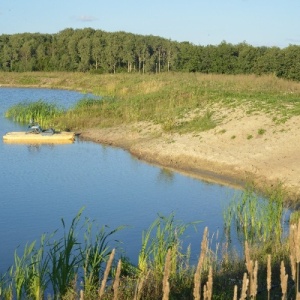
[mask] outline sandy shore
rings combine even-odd
[[[283,124],[275,124],[271,116],[261,115],[248,116],[241,111],[235,112],[225,112],[221,123],[214,129],[204,132],[183,135],[163,133],[159,126],[147,123],[141,123],[105,129],[89,129],[80,133],[81,138],[124,148],[140,159],[185,173],[206,180],[223,184],[241,187],[250,182],[255,183],[258,188],[262,188],[282,184],[286,190],[291,200],[300,200],[300,117],[294,117]]]

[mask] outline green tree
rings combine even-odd
[[[91,67],[91,45],[92,47],[91,39],[87,37],[85,37],[78,42],[78,52],[80,59],[80,61],[78,67],[78,71],[88,71]]]
[[[257,57],[256,63],[254,67],[254,73],[261,75],[262,74],[276,74],[278,69],[279,69],[283,61],[283,57],[280,48],[276,47],[273,47],[269,48],[264,48],[262,53]]]
[[[33,62],[32,57],[33,51],[32,42],[30,41],[25,41],[23,45],[22,45],[20,49],[20,53],[21,65],[22,71],[32,71],[33,69]]]
[[[277,75],[284,78],[294,80],[300,80],[300,46],[295,45],[291,45],[284,49],[283,50],[282,54],[283,54],[281,66],[278,68]]]
[[[106,33],[100,30],[97,30],[92,37],[91,45],[91,49],[92,67],[96,70],[107,71],[104,66],[105,56],[104,52],[107,44]]]
[[[10,71],[12,70],[13,62],[13,54],[12,47],[9,45],[4,45],[1,51],[1,66],[4,71]]]
[[[199,55],[198,48],[194,45],[188,42],[183,42],[179,44],[179,51],[177,63],[177,69],[184,71],[191,72],[196,72],[200,70],[200,68],[201,60]]]
[[[135,57],[136,49],[136,39],[135,35],[131,34],[126,34],[125,36],[124,34],[123,51],[124,51],[123,56],[123,63],[126,64],[127,64],[127,72],[130,73],[134,71],[135,69],[136,55]]]
[[[150,51],[147,39],[145,36],[138,36],[136,41],[136,45],[135,50],[138,63],[138,72],[141,73],[145,73],[146,71],[146,67],[148,60],[150,57]]]
[[[238,52],[237,67],[237,73],[245,74],[249,74],[253,73],[254,66],[257,59],[257,49],[254,47],[244,42],[245,43],[238,44],[237,47]]]
[[[225,74],[235,74],[237,65],[238,53],[237,47],[236,47],[224,41],[216,47],[214,47],[214,49],[212,57],[213,58],[212,63],[212,72],[216,73]]]

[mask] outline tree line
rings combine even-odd
[[[290,45],[286,48],[272,47],[254,47],[245,42],[234,45],[224,41],[218,45],[209,45],[205,46],[195,45],[189,42],[178,42],[152,35],[146,36],[123,32],[107,32],[90,28],[80,29],[67,28],[55,34],[23,33],[10,35],[4,34],[0,35],[0,71],[12,71],[16,72],[35,71],[73,71],[102,73],[131,72],[147,73],[152,72],[157,73],[175,71],[226,74],[275,74],[276,76],[292,80],[300,80],[300,45]]]

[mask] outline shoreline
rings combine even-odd
[[[178,160],[162,153],[158,154],[159,153],[150,153],[142,147],[140,149],[138,143],[133,142],[130,146],[127,140],[124,144],[118,140],[110,139],[106,137],[105,138],[101,137],[101,130],[97,132],[99,132],[99,136],[97,137],[94,135],[96,134],[94,129],[92,129],[93,133],[88,130],[83,132],[79,134],[81,140],[85,141],[89,141],[113,147],[121,148],[131,154],[135,159],[143,161],[152,165],[155,165],[162,168],[166,168],[172,171],[181,173],[186,176],[190,176],[206,182],[229,186],[240,189],[245,187],[245,182],[238,177],[241,177],[233,174],[229,175],[221,174],[217,172],[204,167],[205,163],[198,162],[198,165],[193,167],[189,165],[182,163],[178,162]],[[220,165],[219,170],[222,169]]]
[[[263,137],[258,135],[251,139],[247,139],[244,134],[233,139],[234,130],[249,132],[248,124],[255,127],[252,131],[262,127],[263,123],[267,129],[266,116],[255,117],[259,122],[250,122],[252,117],[244,122],[238,122],[244,126],[238,126],[235,119],[212,130],[195,134],[188,134],[164,133],[155,125],[142,122],[135,124],[102,129],[86,129],[79,133],[81,139],[121,148],[127,151],[136,158],[152,164],[178,172],[207,182],[230,186],[241,190],[249,183],[253,184],[258,191],[264,191],[281,186],[286,193],[288,202],[295,204],[300,198],[300,138],[296,135],[300,127],[300,117],[295,117],[271,133],[272,124],[268,124],[268,133]],[[290,128],[290,123],[299,125]],[[287,130],[282,130],[282,126]]]
[[[218,124],[215,128],[208,131],[185,134],[169,133],[163,132],[160,126],[145,122],[102,129],[92,128],[78,132],[82,139],[86,139],[98,143],[119,147],[125,149],[135,157],[149,163],[170,169],[206,181],[241,188],[250,183],[254,185],[257,190],[263,192],[270,188],[283,187],[288,201],[294,204],[299,204],[300,197],[300,116],[294,116],[282,123],[276,124],[273,118],[277,112],[270,113],[254,112],[247,115],[247,107],[229,108],[217,106],[214,115],[218,120]],[[82,90],[77,87],[60,86],[58,81],[60,77],[54,78],[45,75],[38,85],[21,85],[14,82],[14,76],[11,82],[3,82],[2,87],[54,88],[61,89]]]

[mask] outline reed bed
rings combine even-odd
[[[82,208],[72,221],[69,229],[62,219],[64,233],[62,238],[56,239],[56,232],[48,236],[43,235],[39,244],[34,242],[25,246],[24,251],[20,256],[16,251],[14,264],[0,279],[0,299],[111,299],[115,300],[131,299],[135,300],[146,299],[193,299],[197,300],[224,299],[299,299],[300,295],[299,285],[300,243],[300,219],[296,222],[291,223],[288,239],[281,241],[284,252],[257,252],[254,246],[244,242],[244,256],[238,257],[231,256],[228,252],[217,259],[212,253],[208,227],[204,230],[198,258],[198,262],[195,266],[189,264],[189,254],[182,247],[182,240],[178,238],[177,233],[183,234],[188,225],[175,220],[173,213],[168,217],[159,216],[143,234],[140,256],[143,263],[139,266],[134,266],[123,256],[121,248],[109,246],[109,238],[123,227],[107,232],[102,228],[96,231],[96,238],[92,238],[91,234],[94,223],[86,219],[82,228],[81,221],[83,210]],[[79,241],[78,236],[82,229],[87,235],[84,241]],[[231,259],[224,259],[227,255]]]

